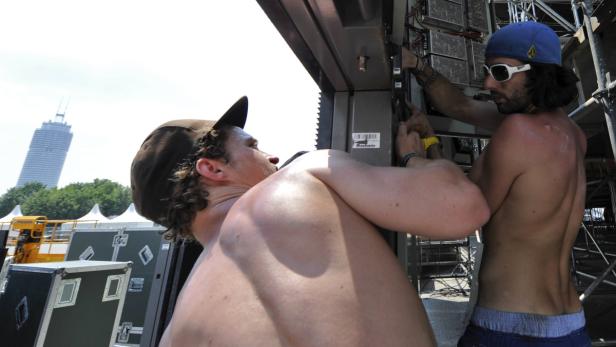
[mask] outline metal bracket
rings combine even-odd
[[[392,97],[393,95],[392,105],[398,121],[402,121],[406,120],[406,113],[407,87],[408,83],[406,83],[405,73],[402,69],[402,46],[395,46],[395,55],[391,56],[392,74]]]
[[[142,262],[144,266],[148,264],[154,257],[153,253],[152,252],[148,245],[145,245],[138,253],[139,257]]]
[[[113,237],[112,246],[115,247],[124,247],[127,245],[128,237],[130,235],[126,234],[118,234]]]
[[[18,331],[27,321],[29,317],[29,314],[28,301],[26,296],[25,295],[15,309],[16,321],[17,326],[16,327]]]
[[[133,326],[132,322],[123,322],[119,328],[117,342],[122,343],[127,343],[129,340],[131,331]]]
[[[95,252],[92,246],[90,245],[80,254],[79,259],[82,260],[89,260],[94,256]]]

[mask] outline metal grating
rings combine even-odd
[[[437,55],[430,55],[430,65],[453,83],[456,84],[466,86],[469,84],[468,77],[468,65],[466,61],[451,58]]]
[[[436,26],[458,30],[464,28],[464,13],[463,4],[460,2],[455,2],[447,0],[426,0],[426,12],[423,21]]]
[[[432,30],[428,33],[428,53],[440,55],[463,60],[467,60],[467,53],[465,41],[463,37],[451,35]]]
[[[484,78],[484,74],[482,70],[482,66],[485,62],[485,51],[486,45],[475,41],[470,41],[470,53],[469,57],[470,61],[470,85],[481,87],[483,84]]]
[[[486,33],[488,32],[487,9],[487,0],[467,0],[467,11],[468,27],[475,30]]]

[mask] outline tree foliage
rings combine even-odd
[[[106,216],[112,216],[121,214],[128,206],[131,202],[131,194],[129,188],[106,179],[96,179],[90,183],[74,183],[61,188],[40,189],[30,194],[26,199],[21,202],[23,215],[40,215],[47,216],[48,219],[76,219],[88,213],[95,203],[99,204],[102,213]]]
[[[25,184],[24,186],[18,188],[16,187],[11,188],[4,194],[0,198],[0,217],[4,216],[11,212],[13,208],[17,205],[21,205],[31,196],[41,190],[45,190],[45,185],[39,182],[33,182]]]

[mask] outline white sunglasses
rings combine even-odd
[[[487,75],[489,74],[493,79],[499,82],[503,82],[507,81],[512,78],[513,74],[520,72],[527,71],[531,69],[530,64],[526,64],[518,66],[510,66],[506,64],[496,64],[489,66],[485,64],[483,66],[484,73]]]

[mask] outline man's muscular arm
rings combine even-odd
[[[469,178],[479,186],[486,199],[490,209],[493,215],[500,208],[516,178],[522,174],[528,165],[525,160],[532,149],[528,149],[528,144],[523,135],[528,132],[524,120],[521,116],[510,116],[502,125],[493,136],[486,151],[478,163],[474,165],[470,173]]]
[[[171,338],[171,329],[172,331],[171,325],[173,321],[171,321],[165,330],[163,334],[159,343],[158,347],[172,347]]]
[[[407,49],[403,47],[402,52],[402,68],[411,70],[428,95],[432,104],[440,112],[448,116],[461,121],[469,123],[487,130],[494,131],[503,119],[503,115],[499,113],[496,107],[493,103],[474,100],[466,96],[449,81]]]
[[[455,239],[468,235],[488,220],[489,212],[485,200],[477,187],[465,177],[464,173],[452,163],[446,160],[428,160],[421,158],[411,159],[407,168],[384,167],[376,167],[355,160],[344,152],[330,150],[312,152],[299,159],[297,163],[289,168],[307,171],[330,187],[351,207],[369,221],[386,229],[417,234],[440,239]]]

